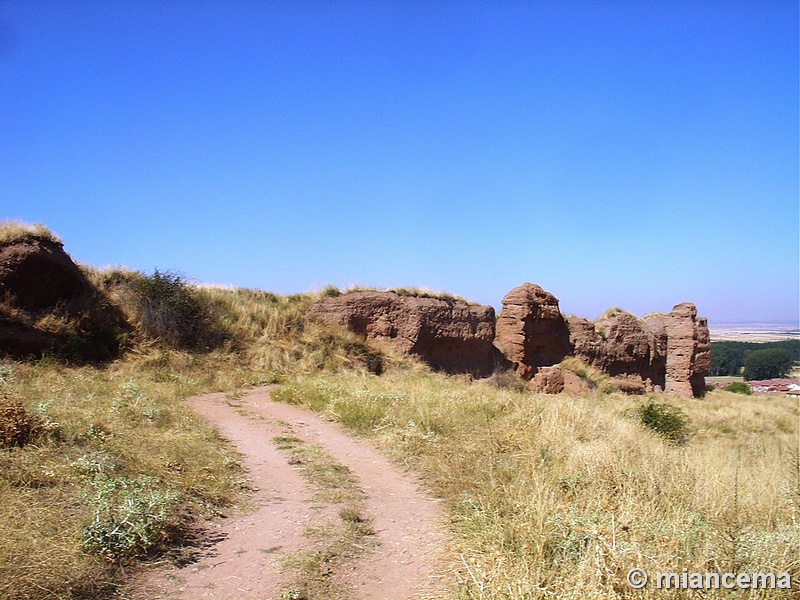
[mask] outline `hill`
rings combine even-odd
[[[246,509],[249,477],[233,447],[183,402],[189,396],[211,391],[224,392],[231,402],[253,386],[270,384],[272,398],[311,409],[377,445],[385,455],[417,474],[444,508],[453,542],[449,589],[442,598],[630,597],[625,574],[636,566],[652,572],[790,572],[797,590],[800,547],[800,411],[795,400],[783,397],[745,396],[714,389],[698,400],[655,393],[628,397],[600,384],[583,394],[541,394],[506,372],[482,380],[434,372],[417,359],[369,343],[340,325],[310,321],[306,310],[321,294],[281,296],[257,290],[202,288],[172,272],[147,274],[80,267],[92,289],[122,316],[128,330],[115,357],[80,361],[57,349],[32,358],[4,358],[0,367],[0,596],[6,599],[111,598],[142,561],[187,561],[195,522]],[[795,590],[761,590],[763,598],[792,598]],[[336,597],[309,585],[306,599]],[[661,597],[662,591],[649,587],[635,597]],[[48,315],[38,312],[30,323],[39,328]],[[308,577],[327,577],[324,563]]]

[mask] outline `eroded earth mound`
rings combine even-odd
[[[576,357],[589,366],[608,374],[620,390],[631,393],[659,390],[689,397],[700,395],[704,389],[704,379],[710,365],[710,342],[706,318],[697,317],[696,307],[690,303],[677,304],[669,314],[652,314],[642,319],[619,309],[610,310],[595,322],[576,317],[564,318],[559,311],[557,298],[535,285],[526,283],[506,294],[498,321],[496,346],[512,364],[517,373],[541,391],[558,392],[571,387],[567,382],[574,378],[557,366],[566,357]]]
[[[353,291],[336,296],[323,298],[310,307],[310,316],[326,322],[341,324],[370,341],[388,344],[402,352],[417,356],[434,369],[453,374],[468,373],[477,376],[488,376],[493,368],[493,342],[495,335],[495,313],[493,307],[468,304],[462,300],[401,295],[393,291]]]
[[[526,283],[510,291],[503,300],[503,307],[497,321],[495,345],[506,358],[516,366],[518,374],[524,378],[529,379],[535,374],[536,368],[557,364],[570,353],[570,333],[566,322],[559,310],[558,299],[537,285]]]
[[[109,305],[64,250],[61,243],[46,236],[27,235],[0,243],[0,353],[15,357],[39,357],[46,353],[62,354],[77,360],[104,360],[112,357],[118,349],[120,334],[128,328],[121,314]]]
[[[668,315],[653,313],[641,319],[628,312],[613,308],[593,323],[583,318],[561,315],[558,298],[537,285],[526,282],[504,296],[502,309],[496,321],[492,307],[467,304],[461,300],[400,295],[392,291],[356,291],[322,299],[310,307],[310,315],[325,322],[341,324],[370,341],[390,344],[399,351],[419,357],[433,368],[449,373],[469,373],[476,376],[487,376],[497,364],[507,365],[537,390],[550,393],[565,391],[580,393],[592,388],[587,380],[559,364],[567,358],[575,358],[585,365],[608,375],[615,386],[626,393],[641,393],[658,390],[690,397],[700,395],[704,389],[704,379],[710,364],[710,342],[706,318],[697,317],[696,309],[692,303],[677,304]]]

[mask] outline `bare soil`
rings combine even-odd
[[[316,491],[289,462],[287,455],[276,448],[273,438],[289,435],[322,447],[331,457],[351,471],[365,495],[364,512],[374,531],[373,543],[366,545],[356,558],[329,574],[348,597],[366,600],[402,600],[433,597],[447,587],[443,549],[446,545],[446,532],[437,501],[426,494],[417,479],[377,452],[366,441],[353,438],[336,425],[311,412],[270,400],[268,388],[257,388],[233,400],[220,393],[201,396],[190,400],[192,407],[217,427],[222,436],[233,442],[251,476],[253,511],[204,525],[201,536],[206,544],[190,564],[154,567],[136,577],[121,596],[132,600],[216,598],[278,600],[293,588],[297,575],[286,560],[312,548],[316,542],[304,533],[311,528],[321,528],[335,520],[337,507],[311,500]]]

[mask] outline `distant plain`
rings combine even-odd
[[[734,341],[757,342],[770,342],[794,339],[800,339],[800,327],[797,322],[793,323],[786,322],[776,323],[741,322],[743,323],[709,323],[709,329],[711,341]]]

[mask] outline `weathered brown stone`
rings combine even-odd
[[[567,369],[562,368],[562,375],[564,382],[564,392],[579,395],[587,394],[593,391],[594,387],[588,380]]]
[[[610,375],[614,383],[621,389],[631,393],[643,393],[649,384],[650,359],[649,330],[645,324],[630,313],[623,311],[612,311],[594,323],[582,318],[569,317],[567,321],[570,332],[570,341],[573,347],[572,354],[587,364]]]
[[[54,348],[58,340],[54,336],[37,330],[31,325],[6,318],[0,316],[0,355],[7,355],[16,358],[25,358],[30,357],[37,358]]]
[[[569,316],[567,322],[570,338],[571,354],[580,359],[587,364],[594,366],[604,363],[605,349],[605,340],[595,328],[594,324],[586,319],[581,317]],[[597,367],[603,369],[601,365]]]
[[[628,394],[643,394],[648,390],[648,386],[652,392],[652,385],[648,385],[649,380],[643,380],[641,376],[637,374],[621,374],[610,378],[611,382],[622,392]]]
[[[530,381],[530,385],[534,391],[552,394],[562,393],[565,389],[565,370],[558,365],[536,368],[534,373]]]
[[[710,339],[706,318],[698,318],[695,305],[687,302],[676,305],[671,312],[665,315],[653,315],[650,320],[660,322],[666,336],[665,377],[664,392],[689,397],[701,395],[705,389],[705,377],[710,366]]]
[[[535,373],[535,367],[549,366],[557,364],[567,356],[571,349],[567,324],[559,310],[557,298],[537,285],[526,283],[509,292],[503,299],[502,309],[497,321],[495,345],[512,364],[517,373],[523,378],[530,379]]]
[[[667,335],[662,316],[658,314],[646,315],[643,319],[648,337],[648,344],[650,348],[650,361],[647,372],[647,378],[651,383],[652,391],[659,392],[663,392],[665,386],[666,368],[667,346]]]
[[[372,341],[387,343],[402,352],[418,356],[433,368],[449,373],[467,373],[477,376],[488,376],[493,368],[492,346],[495,330],[494,308],[487,306],[471,305],[459,300],[399,295],[391,291],[359,291],[321,299],[309,308],[310,316],[326,322],[339,323]]]
[[[496,346],[512,364],[518,375],[532,381],[534,388],[542,390],[565,389],[565,376],[554,369],[541,369],[557,364],[567,356],[577,357],[588,365],[607,373],[621,390],[630,393],[661,391],[689,396],[701,394],[704,388],[704,378],[710,365],[710,346],[706,319],[696,317],[695,306],[689,303],[677,305],[669,315],[652,314],[641,320],[630,313],[616,309],[609,312],[594,323],[582,318],[561,316],[556,298],[533,284],[525,284],[510,292],[503,301],[503,308],[498,318]]]
[[[643,376],[649,367],[650,357],[650,351],[647,334],[642,322],[633,314],[623,311],[618,311],[596,322],[595,326],[599,329],[604,340],[605,355],[602,361],[602,366],[596,365],[613,377],[619,375],[629,376],[634,375]]]

